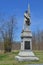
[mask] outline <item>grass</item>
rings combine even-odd
[[[32,62],[34,61],[30,62],[24,62],[16,61],[15,58],[16,54],[17,55],[19,51],[15,51],[15,52],[8,53],[4,54],[5,53],[0,53],[0,65],[19,65],[32,64],[42,64],[43,62],[43,51],[34,51],[35,55],[39,57],[39,61],[36,61]]]

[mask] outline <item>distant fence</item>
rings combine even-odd
[[[41,45],[33,43],[32,44],[32,49],[35,50],[43,50],[43,45],[39,44]],[[12,50],[20,50],[21,46],[21,45],[20,41],[19,43],[12,43]],[[4,44],[2,43],[0,43],[0,51],[4,50]]]
[[[19,43],[12,43],[12,50],[20,50],[21,46],[21,44]],[[4,50],[4,44],[2,43],[0,43],[0,51]]]

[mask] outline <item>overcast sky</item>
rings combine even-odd
[[[30,27],[32,31],[36,31],[38,29],[42,30],[43,28],[43,0],[0,0],[0,19],[4,17],[5,19],[6,20],[10,18],[10,16],[15,15],[15,16],[17,20],[18,25],[17,23],[18,27],[18,29],[16,34],[17,36],[16,40],[20,41],[20,37],[23,25],[24,19],[24,13],[28,8],[28,2],[30,4],[30,8],[31,20],[31,26]]]

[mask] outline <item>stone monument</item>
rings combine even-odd
[[[30,10],[28,5],[28,9],[24,14],[24,20],[23,29],[21,35],[21,49],[18,55],[19,56],[14,57],[19,61],[30,61],[39,60],[39,58],[37,58],[34,54],[32,50],[32,34],[30,28],[29,28],[31,23],[30,20]]]

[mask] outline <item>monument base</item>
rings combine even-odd
[[[17,55],[19,56],[15,56],[15,59],[19,61],[38,61],[40,59],[36,57],[33,52],[29,50],[30,51],[25,51],[27,50],[23,51],[19,51],[21,52]]]

